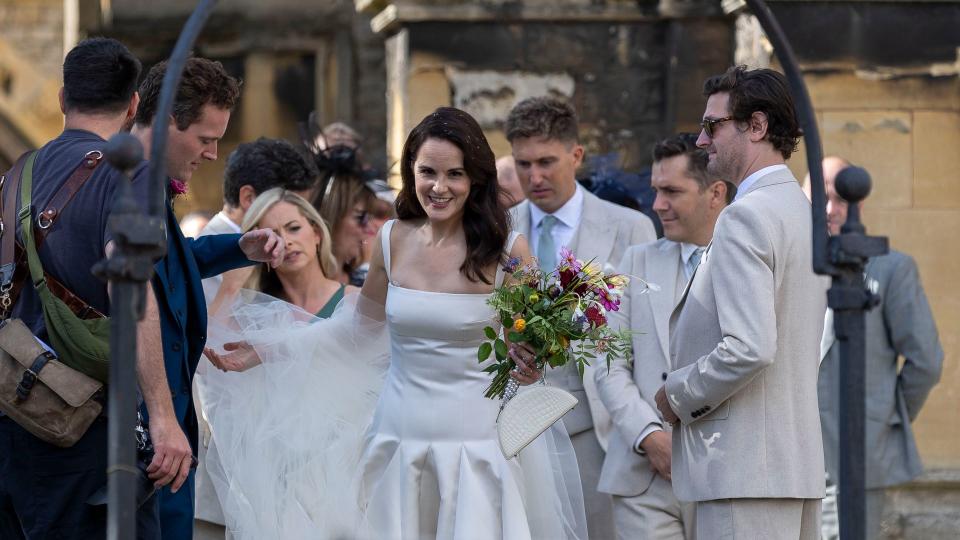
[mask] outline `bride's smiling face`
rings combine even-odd
[[[457,146],[443,139],[429,138],[420,147],[413,166],[417,198],[431,221],[443,221],[462,216],[467,199],[470,193],[471,179],[467,176],[464,166],[463,153]]]

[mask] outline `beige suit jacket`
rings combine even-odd
[[[584,190],[584,200],[580,223],[568,247],[581,261],[593,259],[602,266],[617,264],[629,246],[657,239],[651,220],[641,213],[603,200]],[[597,394],[592,369],[596,367],[596,363],[585,372],[582,380],[573,364],[549,371],[546,376],[547,381],[574,394],[583,406],[579,405],[562,419],[571,436],[595,427],[598,440],[602,447],[606,449],[606,436],[611,427],[610,419]],[[527,237],[532,244],[535,240],[530,238],[530,201],[525,201],[511,209],[511,217],[515,230]]]
[[[648,291],[639,283],[628,286],[619,310],[610,316],[611,327],[635,331],[632,340],[633,363],[620,358],[612,364],[609,371],[601,366],[594,370],[598,393],[613,422],[613,430],[609,433],[607,450],[599,482],[599,491],[625,497],[637,496],[645,492],[651,484],[655,474],[647,457],[634,452],[634,445],[638,436],[651,423],[661,424],[668,433],[671,427],[664,424],[657,410],[654,398],[669,370],[669,319],[680,298],[687,281],[681,263],[681,248],[679,243],[662,238],[656,241],[629,248],[617,269],[620,274],[641,277],[658,288]]]
[[[666,394],[681,423],[673,433],[673,489],[681,501],[702,501],[730,498],[820,498],[824,497],[824,463],[817,397],[819,347],[826,301],[824,282],[812,272],[810,205],[789,170],[780,170],[761,177],[742,197],[720,213],[713,241],[671,319],[671,360],[674,370],[666,379]]]

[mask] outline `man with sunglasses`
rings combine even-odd
[[[826,305],[825,282],[812,272],[812,229],[809,203],[785,162],[795,150],[800,131],[785,77],[773,70],[736,67],[707,80],[703,91],[708,98],[698,145],[709,153],[708,173],[737,185],[736,200],[719,216],[712,241],[670,321],[671,372],[655,398],[665,421],[673,423],[672,481],[678,500],[695,502],[697,538],[818,539],[824,465],[817,396],[819,345]]]

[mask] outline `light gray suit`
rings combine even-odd
[[[223,513],[208,471],[209,468],[218,466],[215,452],[209,452],[209,447],[211,443],[211,433],[197,397],[196,384],[195,379],[194,394],[195,408],[199,413],[198,418],[200,437],[198,464],[195,479],[195,518],[201,520],[220,525],[225,525]],[[201,231],[198,236],[234,233],[238,232],[223,213],[219,211]],[[223,278],[219,275],[201,280],[208,305],[213,299]]]
[[[923,468],[912,431],[912,425],[933,386],[939,381],[944,356],[933,317],[913,259],[904,253],[893,251],[886,255],[870,259],[865,270],[866,284],[881,296],[881,304],[866,313],[866,482],[869,498],[879,498],[878,504],[867,505],[882,510],[883,488],[906,482],[920,474]],[[824,447],[827,469],[834,481],[838,480],[839,439],[837,422],[841,397],[839,391],[839,346],[832,342],[821,364],[818,388]],[[867,516],[872,529],[878,530],[880,515]],[[832,328],[824,329],[827,339],[833,336]],[[900,355],[905,359],[902,368],[897,368]]]
[[[588,368],[582,380],[574,365],[547,371],[546,379],[550,384],[571,392],[581,402],[563,420],[576,452],[583,488],[590,538],[607,539],[614,537],[609,495],[596,491],[604,455],[604,448],[611,423],[608,415],[597,395],[592,369],[597,365]],[[629,246],[654,240],[656,236],[651,221],[641,213],[603,200],[584,190],[584,199],[580,222],[568,248],[581,260],[594,259],[601,266],[618,263]],[[510,209],[514,229],[527,237],[534,246],[535,240],[530,237],[530,201],[525,201]]]
[[[666,395],[682,424],[673,432],[672,474],[675,493],[681,501],[697,501],[697,531],[710,531],[709,538],[818,538],[819,500],[824,496],[823,453],[817,398],[819,347],[826,304],[826,283],[812,272],[810,206],[792,174],[784,168],[760,177],[741,197],[722,212],[716,225],[714,238],[671,321],[671,361],[675,370],[667,376]]]
[[[614,429],[610,432],[598,490],[614,495],[614,514],[618,538],[648,538],[652,540],[692,538],[692,505],[679,503],[669,481],[655,473],[648,458],[634,451],[635,440],[650,423],[661,424],[668,434],[671,426],[664,424],[657,409],[654,398],[669,370],[669,318],[680,299],[687,281],[682,264],[680,244],[661,237],[658,241],[630,247],[616,270],[621,274],[641,277],[660,289],[647,291],[640,285],[629,285],[618,312],[610,313],[610,327],[634,330],[632,344],[633,360],[632,365],[623,359],[616,360],[608,370],[601,367],[595,370],[595,378],[600,398],[612,417]]]

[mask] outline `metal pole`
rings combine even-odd
[[[865,312],[878,304],[881,299],[864,286],[864,268],[869,257],[883,254],[888,251],[887,238],[866,236],[860,217],[859,204],[870,192],[871,184],[869,174],[860,167],[849,167],[839,173],[835,181],[837,193],[849,203],[847,220],[838,236],[831,237],[828,244],[831,263],[834,271],[832,285],[828,293],[828,306],[834,310],[834,330],[840,350],[839,387],[843,395],[838,413],[839,447],[839,499],[840,537],[844,540],[862,540],[866,538],[865,457]]]
[[[154,231],[154,245],[142,243],[144,231],[139,229],[149,225],[149,221],[142,218],[136,202],[133,198],[129,174],[143,160],[143,151],[139,142],[129,134],[118,134],[110,139],[105,150],[105,156],[111,165],[124,173],[110,220],[110,229],[115,238],[115,249],[108,261],[102,261],[94,267],[94,273],[109,280],[111,285],[110,382],[108,386],[108,514],[108,539],[115,540],[136,538],[136,499],[139,477],[136,461],[136,448],[134,430],[137,421],[136,338],[137,323],[144,315],[145,283],[151,278],[153,259],[149,253],[156,250],[156,243],[162,244],[162,229]]]
[[[152,125],[153,130],[149,176],[150,197],[146,216],[133,198],[129,180],[122,183],[108,224],[115,240],[115,248],[109,259],[97,263],[92,270],[95,274],[111,283],[111,315],[108,450],[108,539],[113,540],[128,540],[136,537],[136,499],[140,472],[136,466],[135,432],[137,407],[136,393],[137,325],[144,315],[146,287],[153,273],[153,264],[166,253],[165,211],[167,185],[164,162],[168,124],[183,68],[193,45],[215,4],[215,0],[201,0],[183,29],[169,60],[158,102],[158,109]],[[143,159],[143,148],[130,134],[120,133],[111,138],[105,152],[108,162],[129,178],[130,173]]]

